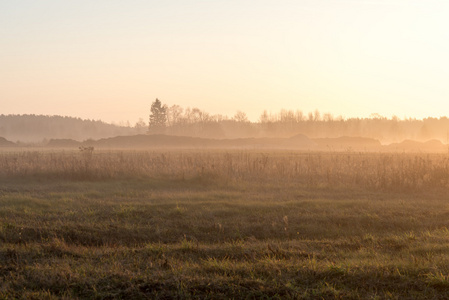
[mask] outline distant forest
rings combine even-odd
[[[190,108],[184,109],[176,104],[170,107],[165,106],[166,120],[163,127],[156,126],[153,131],[172,135],[190,136],[212,138],[237,138],[260,137],[290,137],[297,134],[303,134],[311,138],[332,138],[344,136],[373,138],[385,143],[392,143],[410,139],[420,141],[427,141],[433,139],[437,139],[446,144],[449,136],[449,121],[448,117],[434,118],[428,118],[421,120],[409,118],[404,120],[397,117],[388,118],[375,114],[368,118],[349,118],[335,117],[329,113],[323,114],[317,110],[306,114],[300,110],[282,110],[277,113],[271,113],[264,111],[257,122],[249,122],[246,113],[239,111],[231,118],[221,115],[212,115],[197,108]],[[151,117],[148,131],[152,132]]]
[[[72,139],[78,141],[130,135],[160,133],[170,135],[199,137],[206,138],[235,138],[290,137],[299,134],[303,134],[311,138],[331,138],[345,136],[374,138],[384,143],[399,142],[408,139],[423,141],[437,139],[444,143],[448,142],[449,122],[448,117],[419,119],[400,119],[396,117],[388,118],[373,114],[371,118],[349,118],[335,117],[328,113],[324,115],[318,111],[312,112],[306,114],[301,111],[283,110],[277,113],[269,113],[265,111],[261,114],[257,122],[250,122],[244,112],[239,111],[232,117],[220,115],[213,115],[197,108],[183,108],[177,105],[169,107],[161,105],[163,116],[158,118],[159,126],[152,126],[152,120],[155,120],[153,111],[149,111],[149,122],[145,122],[141,119],[134,125],[113,125],[101,121],[87,120],[71,117],[35,115],[0,115],[0,136],[14,142],[35,143],[44,143],[51,139]]]
[[[89,120],[85,120],[78,118],[58,116],[32,115],[0,115],[0,136],[14,142],[37,143],[44,142],[50,139],[71,139],[79,141],[83,141],[89,139],[97,139],[117,136],[122,135],[133,135],[147,132],[148,128],[118,126],[99,121]]]

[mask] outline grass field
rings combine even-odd
[[[214,298],[385,299],[449,298],[449,163],[447,155],[417,154],[313,153],[236,151],[164,151],[137,152],[127,151],[79,152],[47,150],[0,152],[0,298],[67,298],[125,299],[184,298]]]

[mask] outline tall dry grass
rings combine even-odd
[[[24,177],[60,178],[71,180],[92,180],[130,178],[158,178],[181,179],[202,178],[229,181],[248,181],[302,184],[309,186],[354,186],[390,190],[412,190],[434,188],[447,188],[449,184],[449,157],[443,154],[331,153],[316,152],[308,153],[286,152],[226,151],[192,151],[97,151],[93,153],[79,152],[24,151],[0,153],[0,176],[17,178]]]

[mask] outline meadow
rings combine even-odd
[[[249,150],[213,150],[89,151],[42,149],[38,151],[31,149],[0,151],[0,299],[49,299],[131,299],[212,298],[349,299],[448,299],[449,295],[449,160],[448,154],[265,151]]]

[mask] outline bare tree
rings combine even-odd
[[[183,109],[181,106],[177,105],[173,105],[167,109],[167,120],[168,126],[174,126],[180,123],[183,111]]]
[[[246,113],[245,113],[241,111],[237,111],[233,118],[236,122],[240,122],[243,123],[249,122],[248,118],[247,117]]]

